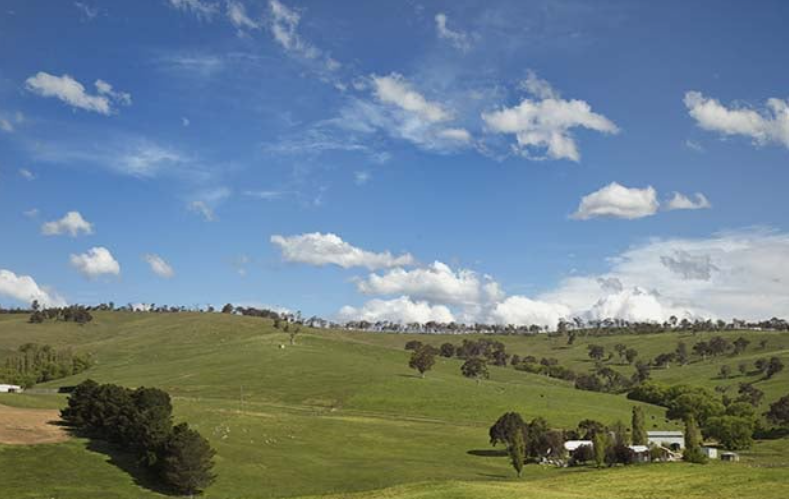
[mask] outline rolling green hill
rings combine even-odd
[[[584,497],[604,497],[607,482],[649,490],[674,478],[720,498],[727,482],[715,478],[733,475],[731,490],[748,491],[746,477],[757,477],[768,498],[772,489],[789,486],[786,459],[776,459],[775,441],[758,445],[749,464],[695,467],[681,463],[597,472],[527,466],[523,484],[514,483],[506,459],[472,451],[489,449],[487,428],[502,412],[517,410],[527,417],[544,416],[556,428],[571,428],[584,418],[628,421],[633,403],[622,396],[579,391],[566,382],[505,368],[491,368],[491,379],[480,384],[460,376],[458,359],[441,359],[424,380],[407,368],[408,353],[402,347],[413,335],[305,330],[290,347],[287,336],[265,319],[214,314],[143,314],[98,312],[93,322],[83,326],[70,323],[26,324],[26,316],[0,316],[0,361],[24,342],[37,342],[92,353],[97,364],[84,374],[40,386],[72,385],[86,378],[132,386],[154,386],[167,390],[174,398],[176,419],[188,421],[203,433],[217,450],[218,481],[206,492],[206,498],[286,497],[360,492],[360,497],[410,498],[535,496],[546,497],[574,497],[578,488]],[[0,496],[14,498],[132,498],[160,496],[148,488],[145,475],[125,472],[134,465],[110,448],[74,438],[66,443],[25,447],[0,445]],[[611,347],[619,341],[637,349],[643,358],[673,350],[680,337],[689,343],[709,335],[669,334],[579,339],[569,348],[564,340],[546,337],[498,337],[512,354],[554,357],[579,372],[593,367],[585,353],[589,342]],[[778,355],[789,365],[789,335],[763,332],[725,333],[733,339],[743,333],[753,342],[746,352],[735,358],[720,358],[653,372],[654,379],[709,386],[757,380],[757,376],[717,380],[719,365],[755,358]],[[34,407],[62,407],[63,395],[0,395],[0,404]],[[789,392],[789,375],[784,371],[772,380],[757,382],[770,402]],[[643,404],[649,428],[671,428],[660,407]],[[464,336],[419,336],[421,342],[460,342]],[[758,351],[757,344],[762,337],[768,338],[767,348]],[[628,374],[633,368],[614,365]]]

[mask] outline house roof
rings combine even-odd
[[[569,451],[573,451],[582,446],[586,445],[593,446],[593,442],[590,440],[569,440],[564,443],[565,449]]]
[[[639,453],[641,453],[648,452],[649,448],[647,446],[643,445],[632,445],[628,447],[628,448],[634,452]]]
[[[658,431],[647,431],[648,437],[684,437],[684,433],[682,431],[664,430],[660,430]]]

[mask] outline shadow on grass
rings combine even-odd
[[[128,451],[121,449],[117,446],[109,442],[95,438],[91,435],[73,427],[61,421],[53,424],[58,424],[67,428],[67,430],[72,436],[87,439],[86,449],[92,452],[105,456],[108,462],[131,476],[135,485],[153,492],[170,496],[174,495],[172,490],[162,485],[154,472],[150,469],[140,464],[134,454]]]
[[[499,449],[486,449],[478,450],[474,449],[476,450],[471,450],[467,451],[467,454],[479,457],[503,457],[507,456],[507,451]]]

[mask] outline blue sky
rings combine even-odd
[[[789,233],[785,187],[789,181],[789,70],[778,55],[789,40],[784,24],[789,8],[784,2],[399,2],[349,2],[176,0],[51,2],[6,0],[0,11],[0,221],[5,229],[0,250],[0,304],[19,305],[35,297],[50,303],[161,303],[191,305],[239,303],[279,306],[332,318],[383,320],[444,320],[553,324],[560,317],[576,316],[663,320],[670,315],[752,318],[789,315]]]

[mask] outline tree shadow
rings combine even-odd
[[[162,484],[154,472],[141,464],[133,453],[120,448],[112,443],[99,439],[88,433],[73,427],[62,421],[58,424],[64,426],[72,436],[87,439],[86,449],[92,452],[103,455],[108,463],[113,465],[131,476],[135,485],[153,492],[169,496],[177,495],[169,488]]]
[[[423,377],[417,374],[397,374],[397,376],[407,378],[411,378],[424,379]]]
[[[500,449],[476,449],[467,451],[467,454],[479,457],[503,457],[507,456],[507,451]]]
[[[478,477],[479,476],[490,478],[505,479],[509,477],[506,475],[499,474],[481,473],[477,473]]]

